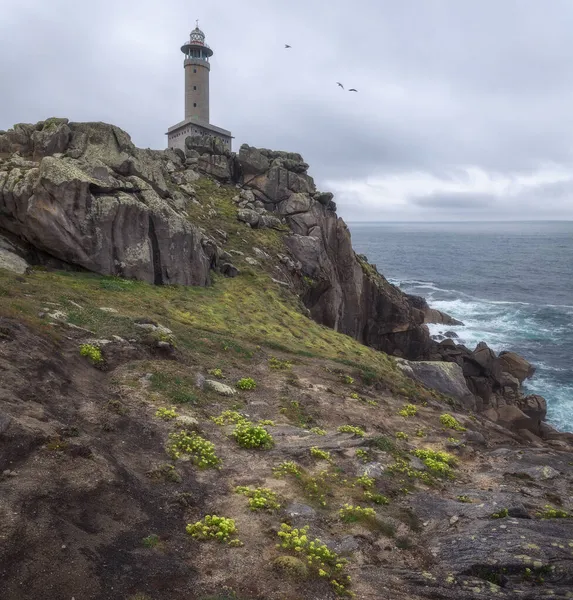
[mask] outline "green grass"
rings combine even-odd
[[[368,374],[368,380],[383,382],[387,388],[401,394],[425,393],[404,377],[391,358],[381,352],[365,347],[353,339],[314,322],[301,312],[298,297],[289,290],[275,283],[264,273],[243,272],[240,276],[231,279],[213,275],[213,285],[208,287],[156,286],[137,281],[129,281],[83,272],[50,272],[39,270],[23,278],[0,270],[0,290],[4,291],[0,315],[17,318],[38,330],[52,331],[52,335],[59,335],[37,314],[45,308],[67,312],[69,322],[92,331],[95,335],[109,339],[113,335],[144,340],[149,334],[134,324],[135,318],[148,317],[173,330],[178,350],[214,354],[223,350],[244,359],[251,359],[255,353],[254,346],[262,345],[298,355],[330,359],[356,368],[358,373]],[[177,395],[176,388],[180,391],[179,402],[193,401],[180,382],[174,382],[170,393]],[[260,230],[248,230],[249,235],[261,235]],[[117,312],[101,311],[102,307],[114,308]],[[57,302],[60,306],[47,305],[46,302]],[[264,246],[259,239],[256,243],[259,247]]]

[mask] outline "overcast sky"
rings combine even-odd
[[[167,128],[183,119],[183,56],[179,50],[198,18],[213,51],[211,75],[211,123],[232,130],[237,151],[241,143],[302,153],[321,189],[335,192],[340,215],[349,220],[436,220],[573,219],[573,0],[211,0],[200,2],[175,0],[0,0],[0,130],[19,122],[36,122],[51,116],[66,116],[75,121],[104,120],[124,128],[139,147],[165,148]],[[359,89],[358,93],[343,92],[335,82]]]

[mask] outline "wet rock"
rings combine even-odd
[[[499,365],[502,371],[508,373],[517,379],[521,383],[526,379],[531,377],[535,373],[535,368],[525,359],[519,355],[513,352],[501,352],[498,358]]]
[[[239,269],[231,263],[227,262],[226,262],[221,265],[220,269],[222,274],[230,278],[237,277],[240,273]]]

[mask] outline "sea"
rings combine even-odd
[[[537,222],[376,223],[349,223],[354,249],[367,257],[387,279],[405,292],[425,297],[430,306],[446,313],[463,322],[465,326],[430,325],[432,335],[453,331],[459,336],[459,341],[471,349],[483,340],[495,351],[512,350],[522,355],[536,367],[536,373],[525,385],[525,392],[543,395],[548,403],[548,422],[560,430],[573,432],[573,221],[543,221]]]

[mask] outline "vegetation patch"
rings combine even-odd
[[[336,479],[336,475],[331,473],[326,469],[322,470],[314,475],[307,472],[303,467],[292,461],[284,461],[272,469],[275,477],[280,478],[287,476],[292,477],[298,484],[307,498],[323,507],[327,506],[327,497],[331,492],[331,482]]]
[[[177,418],[178,415],[175,409],[171,409],[163,407],[161,407],[155,412],[156,417],[160,418],[164,420],[171,420]]]
[[[208,372],[208,374],[218,379],[220,379],[224,378],[223,371],[219,368],[213,368],[215,369],[210,369]]]
[[[364,498],[378,505],[387,505],[391,502],[387,497],[379,493],[373,492],[367,488],[364,492]]]
[[[503,508],[498,511],[491,514],[490,517],[492,519],[499,519],[508,517],[509,512],[507,508]]]
[[[235,488],[235,492],[246,496],[249,500],[248,504],[250,509],[254,511],[259,510],[266,510],[271,512],[280,508],[280,505],[277,494],[269,488],[252,488],[244,486],[239,486]]]
[[[160,543],[160,539],[158,535],[154,534],[150,534],[150,535],[142,539],[142,543],[145,548],[147,548],[151,549],[156,547]]]
[[[196,404],[198,400],[197,396],[193,390],[195,381],[192,377],[176,375],[167,371],[160,371],[152,373],[150,380],[150,390],[158,392],[167,397],[172,402],[178,404]]]
[[[248,421],[240,421],[236,426],[232,434],[239,446],[249,449],[270,449],[274,444],[273,436],[261,425],[257,425]]]
[[[398,414],[403,417],[409,417],[416,416],[418,412],[418,407],[412,404],[405,404],[399,412]]]
[[[407,441],[409,438],[408,434],[402,431],[398,431],[395,435],[396,439]]]
[[[294,556],[283,555],[276,558],[273,562],[273,568],[278,571],[287,576],[297,580],[306,579],[309,575],[309,570],[306,563],[300,559]]]
[[[232,546],[240,546],[242,544],[238,538],[231,539],[238,531],[235,522],[232,518],[228,518],[216,515],[207,515],[201,520],[193,524],[186,525],[186,532],[195,539],[202,541],[215,540],[221,543],[226,543]]]
[[[330,452],[322,450],[315,446],[310,448],[310,452],[311,456],[320,460],[332,461],[330,460],[332,460]]]
[[[103,362],[103,358],[102,354],[101,349],[91,344],[83,344],[80,348],[80,355],[89,358],[93,365],[99,365]]]
[[[356,426],[348,425],[343,425],[338,427],[337,431],[341,433],[350,433],[356,436],[360,437],[364,437],[365,433],[365,431],[361,428]]]
[[[429,449],[417,449],[411,453],[421,459],[431,473],[438,476],[453,478],[454,476],[453,467],[455,467],[457,463],[457,459],[453,456],[443,451],[437,451]]]
[[[241,390],[252,390],[256,389],[257,385],[254,379],[249,377],[246,377],[242,378],[236,382],[236,387]]]
[[[272,356],[269,360],[269,368],[277,370],[288,370],[292,368],[292,362],[288,360],[282,360]]]
[[[338,512],[339,518],[343,521],[347,523],[362,521],[369,521],[376,518],[376,513],[374,509],[367,507],[361,507],[357,505],[356,506],[346,503]]]
[[[317,435],[323,436],[327,434],[327,431],[319,427],[313,427],[309,430],[313,433]]]
[[[440,421],[443,426],[447,428],[462,432],[466,431],[466,428],[461,425],[452,415],[446,413],[440,416]]]
[[[168,453],[174,460],[180,458],[184,455],[189,456],[196,466],[202,469],[219,467],[221,460],[216,456],[215,447],[213,443],[205,439],[195,432],[180,431],[169,435],[169,440],[167,448]]]
[[[555,508],[549,505],[545,505],[544,509],[538,513],[538,516],[543,519],[568,518],[573,518],[573,514],[567,511],[561,509]]]
[[[348,561],[329,548],[318,538],[311,540],[308,536],[308,526],[299,529],[293,528],[287,524],[283,523],[278,534],[280,541],[280,549],[289,550],[305,561],[310,572],[328,581],[337,595],[344,596],[349,596],[350,576],[345,572]]]

